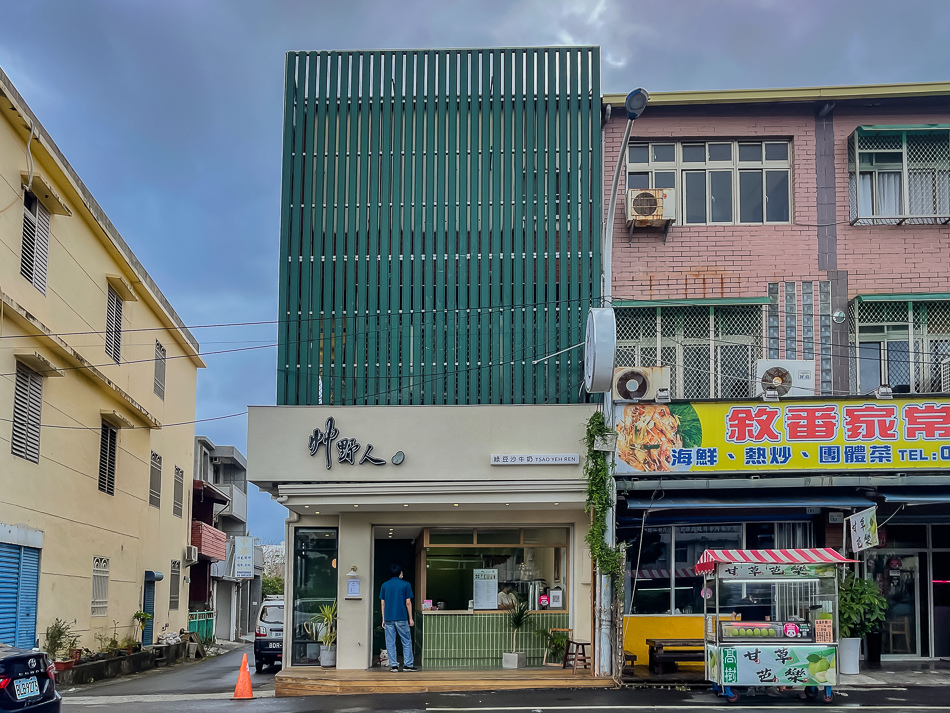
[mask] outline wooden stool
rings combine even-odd
[[[576,674],[579,662],[582,668],[590,668],[590,659],[586,652],[586,648],[589,644],[589,642],[569,640],[565,652],[565,657],[561,668],[566,668],[569,662],[572,664],[573,673]]]

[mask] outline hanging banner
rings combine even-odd
[[[879,545],[878,526],[876,516],[876,507],[871,507],[846,518],[847,527],[850,533],[852,551],[856,553]]]
[[[641,403],[617,404],[615,428],[618,432],[616,474],[637,474],[645,472],[687,472],[701,474],[781,471],[786,472],[869,470],[947,469],[950,465],[950,399],[927,395],[926,400],[844,401],[789,400],[778,403],[753,402]]]
[[[238,579],[254,579],[254,537],[234,537],[234,576]]]

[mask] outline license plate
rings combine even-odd
[[[282,642],[269,642],[268,647],[270,649],[281,649],[282,647]]]
[[[16,697],[18,700],[40,695],[38,680],[34,677],[31,678],[15,680],[14,685]]]

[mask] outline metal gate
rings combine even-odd
[[[36,645],[36,616],[38,592],[39,566],[40,550],[0,542],[0,642],[11,645],[30,649]]]

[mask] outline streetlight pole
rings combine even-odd
[[[602,254],[602,294],[605,307],[612,307],[612,261],[613,231],[618,189],[624,165],[624,159],[634,122],[648,105],[649,95],[646,90],[639,88],[627,95],[624,106],[627,120],[612,179],[603,231]],[[612,614],[611,608],[614,592],[609,575],[600,572],[598,585],[599,605],[598,610],[599,628],[598,667],[601,674],[613,674],[611,630]],[[605,534],[605,543],[612,547],[616,545],[616,502],[617,494],[615,481],[612,476],[609,480],[610,492],[608,502],[612,503]],[[605,423],[612,428],[614,423],[613,402],[609,392],[604,394],[603,409]],[[613,461],[616,456],[613,452],[610,456],[610,471],[613,475]]]

